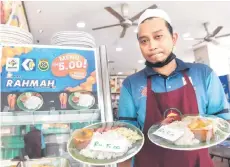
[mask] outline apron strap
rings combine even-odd
[[[184,71],[182,72],[185,79],[187,85],[188,84],[190,86],[192,86],[192,84],[187,74],[186,75],[186,71]]]
[[[151,86],[152,88],[151,84],[152,85],[151,81],[151,77],[148,77],[147,80],[147,97],[151,97],[150,96],[152,93],[152,89]]]

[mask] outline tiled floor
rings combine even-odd
[[[215,157],[213,159],[215,166],[216,167],[229,167],[227,160],[224,159],[222,163],[221,160],[221,158]]]

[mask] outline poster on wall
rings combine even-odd
[[[96,58],[95,49],[83,49],[43,46],[30,45],[24,46],[15,45],[13,46],[4,46],[1,48],[2,52],[1,63],[1,111],[8,107],[9,111],[15,112],[20,111],[40,111],[63,110],[75,110],[94,109],[98,109],[98,97],[96,73]]]
[[[2,1],[0,2],[1,16],[1,24],[5,24],[18,27],[26,30],[29,31],[28,27],[27,18],[26,20],[25,10],[23,5],[21,1]]]
[[[110,76],[110,83],[111,93],[114,93],[119,94],[120,92],[120,90],[122,86],[122,84],[124,80],[127,76]]]

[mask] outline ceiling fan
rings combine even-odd
[[[201,40],[201,41],[194,45],[192,46],[196,46],[204,42],[211,42],[216,45],[219,45],[219,43],[216,39],[224,37],[230,36],[230,32],[229,34],[225,34],[217,36],[218,33],[222,30],[223,26],[218,26],[211,34],[210,31],[208,29],[208,24],[210,23],[206,22],[204,23],[203,24],[204,28],[206,32],[206,36],[203,38],[190,38],[193,40]]]
[[[125,35],[127,29],[132,26],[137,26],[137,23],[134,23],[135,20],[139,19],[139,18],[141,15],[146,9],[144,10],[134,16],[130,18],[128,16],[128,4],[124,3],[125,4],[121,4],[121,11],[122,15],[120,14],[110,7],[105,7],[105,11],[106,10],[118,19],[120,23],[118,24],[109,25],[95,28],[91,29],[93,30],[97,30],[107,28],[118,26],[121,26],[123,29],[120,35],[120,38],[123,38]],[[147,8],[148,9],[154,9],[158,7],[155,4]]]

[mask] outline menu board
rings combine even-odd
[[[79,49],[73,48],[30,45],[22,46],[16,45],[14,46],[2,46],[1,69],[1,111],[7,107],[10,111],[39,111],[62,110],[98,109],[98,97],[96,71],[96,58],[95,49]]]

